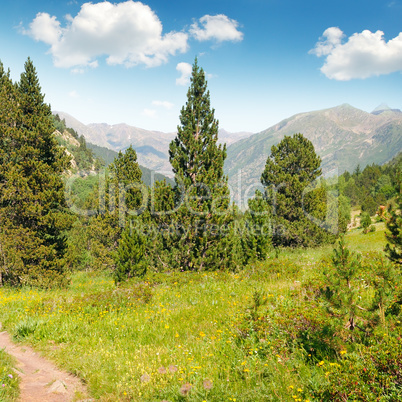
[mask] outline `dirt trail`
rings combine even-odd
[[[67,402],[81,400],[85,399],[86,392],[85,388],[79,379],[68,373],[60,370],[53,364],[40,356],[32,349],[26,346],[16,344],[12,342],[7,332],[0,332],[0,348],[5,350],[7,353],[15,358],[17,362],[16,368],[17,372],[21,379],[20,384],[20,402]]]

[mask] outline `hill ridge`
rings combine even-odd
[[[383,164],[393,158],[402,148],[402,113],[386,113],[374,114],[363,111],[348,104],[343,104],[331,108],[299,113],[287,118],[268,128],[228,147],[225,171],[229,178],[229,183],[233,191],[234,199],[238,201],[241,191],[243,204],[254,194],[254,190],[246,194],[248,188],[258,188],[266,160],[269,156],[271,147],[276,144],[286,135],[301,133],[314,143],[316,151],[322,158],[323,174],[340,174],[346,170],[351,171],[359,164],[363,166],[373,163]],[[238,187],[239,182],[242,186],[242,191]]]

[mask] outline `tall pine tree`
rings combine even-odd
[[[278,246],[314,246],[333,239],[332,235],[319,226],[314,221],[324,222],[326,215],[326,198],[325,189],[317,187],[309,191],[310,187],[321,174],[321,159],[315,152],[313,144],[301,134],[295,134],[291,136],[287,136],[277,145],[272,146],[270,155],[267,160],[261,181],[266,190],[266,198],[272,209],[273,227],[273,245]]]
[[[2,259],[1,268],[2,280],[17,284],[27,284],[41,286],[49,286],[63,283],[65,279],[63,257],[65,250],[65,240],[63,233],[66,228],[64,190],[61,174],[68,166],[69,160],[58,146],[54,134],[54,129],[50,106],[44,103],[44,96],[41,92],[36,70],[29,58],[25,64],[25,69],[18,84],[12,84],[8,76],[2,72],[0,94],[0,118],[2,169],[0,176],[0,217],[2,230],[0,236]]]
[[[218,122],[214,116],[215,110],[211,109],[210,97],[204,72],[195,59],[192,70],[191,83],[187,93],[187,103],[181,110],[177,136],[170,144],[169,154],[176,180],[175,195],[177,209],[174,234],[175,252],[175,265],[184,270],[216,269],[220,267],[219,259],[226,259],[231,252],[223,246],[221,242],[226,235],[225,231],[232,220],[230,212],[230,200],[227,179],[223,171],[224,161],[226,157],[226,146],[218,145]]]

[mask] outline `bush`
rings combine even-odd
[[[367,212],[362,212],[360,216],[361,217],[360,222],[361,227],[364,228],[365,228],[371,225],[372,221],[371,220],[370,214]]]
[[[377,340],[370,346],[358,348],[358,353],[345,354],[339,363],[322,365],[322,369],[325,373],[328,382],[320,389],[313,390],[313,395],[317,400],[334,401],[344,401],[348,400],[359,401],[398,401],[402,400],[402,344],[399,337],[386,337],[377,343]]]

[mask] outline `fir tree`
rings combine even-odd
[[[257,259],[258,260],[263,260],[266,258],[267,254],[272,248],[271,237],[272,239],[272,229],[271,224],[272,217],[270,211],[269,205],[261,192],[257,190],[254,198],[250,199],[248,202],[249,207],[245,214],[247,225],[246,230],[243,236],[243,241],[247,241],[247,246],[242,247],[246,250],[249,249],[249,253],[250,255],[249,260]]]
[[[148,238],[146,256],[149,264],[162,270],[174,266],[174,258],[175,240],[171,233],[174,231],[174,224],[175,220],[172,218],[175,213],[174,197],[175,197],[174,189],[164,181],[156,181],[150,190],[149,204],[147,212],[141,215],[141,220],[143,224],[144,232],[146,232]]]
[[[316,155],[313,144],[301,134],[296,134],[292,136],[287,136],[276,146],[272,146],[261,180],[266,190],[266,198],[271,207],[273,222],[273,242],[275,246],[313,246],[333,239],[326,231],[319,226],[314,221],[324,222],[326,209],[325,200],[325,188],[314,186],[314,182],[321,174],[321,158]]]
[[[177,136],[170,144],[169,154],[176,180],[175,199],[178,210],[175,215],[177,228],[175,241],[176,247],[176,265],[184,270],[205,269],[219,269],[219,258],[226,259],[230,250],[220,247],[220,241],[226,236],[222,232],[232,219],[229,212],[230,206],[229,191],[226,177],[223,172],[224,161],[226,157],[226,146],[218,145],[218,122],[214,116],[215,110],[211,109],[210,98],[204,71],[198,65],[196,58],[193,66],[190,86],[188,90],[186,104],[181,110]]]
[[[24,133],[24,141],[21,145],[21,154],[26,154],[51,167],[54,172],[61,174],[69,165],[69,161],[64,155],[63,149],[59,147],[56,139],[54,135],[55,127],[50,105],[46,104],[44,100],[36,70],[30,58],[25,62],[25,69],[20,78],[18,85],[20,108],[22,112],[22,120],[20,123],[20,128]]]
[[[146,272],[146,265],[144,258],[146,247],[146,240],[142,233],[131,225],[127,225],[123,232],[119,241],[119,245],[115,256],[116,268],[114,272],[114,277],[116,284],[135,276],[143,276]]]
[[[109,188],[114,185],[114,192],[116,199],[116,207],[123,209],[119,212],[132,213],[141,213],[137,209],[141,207],[144,194],[145,198],[143,206],[145,209],[148,195],[146,191],[146,188],[141,179],[142,173],[137,160],[137,156],[135,151],[130,144],[130,147],[123,153],[120,151],[114,161],[109,167],[111,174],[109,182]]]
[[[7,171],[7,165],[12,161],[16,162],[17,157],[15,150],[22,134],[17,130],[17,122],[20,118],[21,111],[20,111],[18,103],[19,102],[17,90],[10,77],[10,70],[6,74],[3,65],[0,61],[0,182],[4,184],[4,176]]]
[[[94,269],[105,269],[112,270],[116,268],[116,260],[113,256],[118,246],[120,238],[124,229],[130,221],[130,215],[136,215],[142,213],[141,204],[144,202],[143,208],[146,209],[147,205],[146,200],[148,194],[143,194],[147,191],[141,179],[142,174],[137,161],[137,156],[135,150],[130,146],[124,153],[120,152],[113,162],[109,167],[102,186],[98,184],[87,201],[86,206],[88,210],[96,211],[95,215],[89,218],[87,227],[89,242],[89,249]]]
[[[54,129],[50,106],[45,104],[35,69],[29,58],[20,81],[17,85],[12,84],[8,76],[2,72],[0,94],[1,109],[0,114],[1,152],[2,166],[0,176],[0,218],[3,231],[3,256],[14,254],[13,263],[2,264],[3,278],[9,282],[17,284],[27,283],[40,286],[50,286],[54,283],[63,283],[65,279],[63,257],[66,245],[63,234],[69,221],[65,215],[64,190],[61,174],[68,166],[69,160],[58,146],[54,136]],[[19,241],[12,242],[4,240],[19,237],[23,240],[23,244]]]
[[[361,268],[360,255],[354,253],[349,250],[345,243],[343,235],[339,241],[338,248],[334,249],[332,257],[332,266],[329,266],[324,272],[327,284],[326,288],[323,293],[329,303],[330,308],[334,309],[333,314],[339,314],[339,317],[347,317],[347,326],[351,331],[356,327],[356,316],[359,309],[358,303],[360,299],[359,288],[354,282],[359,273]]]

